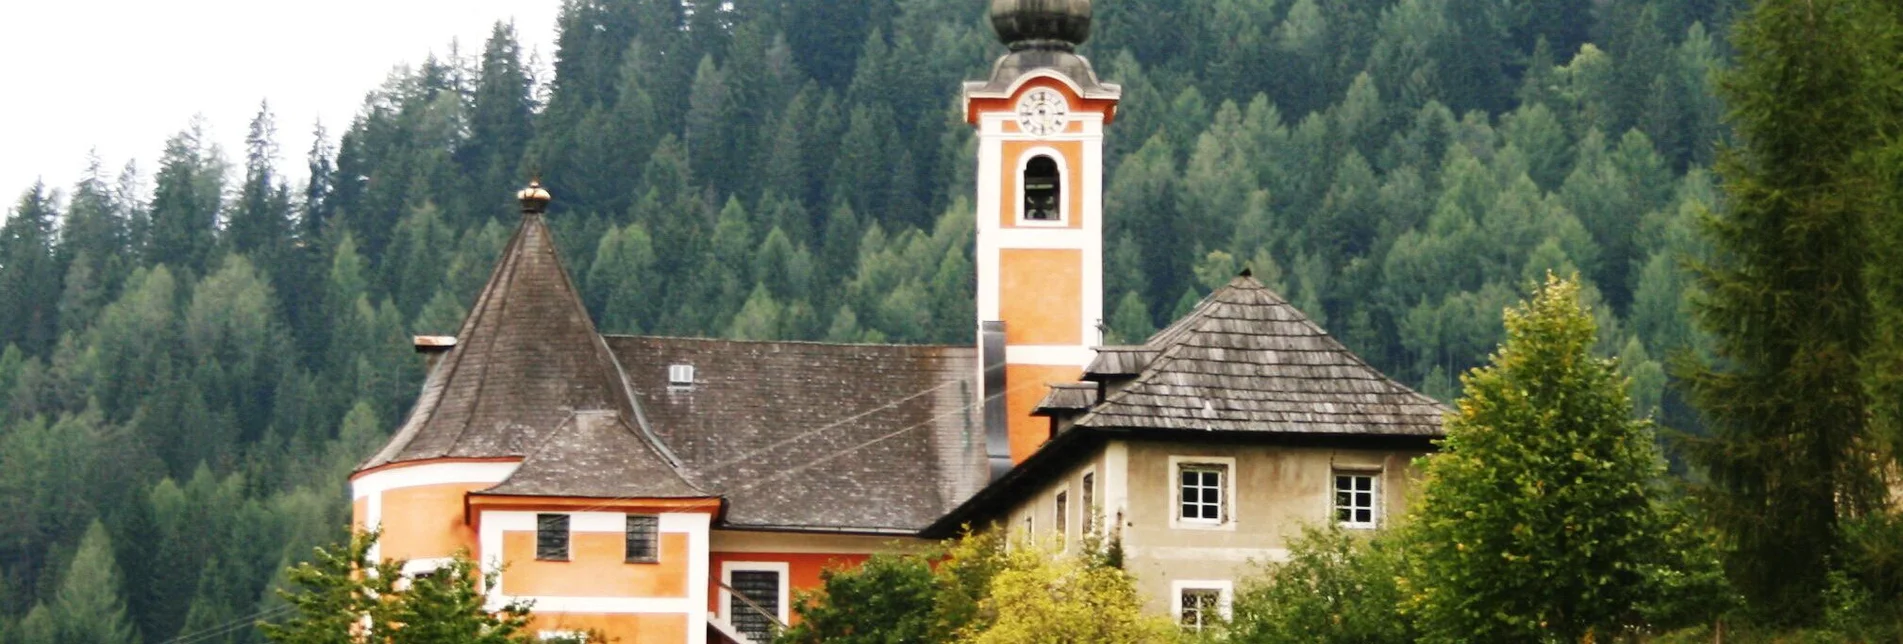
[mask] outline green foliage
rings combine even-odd
[[[480,571],[476,562],[459,555],[430,575],[412,579],[403,574],[404,561],[388,560],[367,564],[377,534],[357,532],[349,543],[317,548],[311,560],[288,569],[287,576],[294,588],[279,588],[277,594],[293,611],[280,621],[259,624],[266,639],[282,644],[343,644],[363,641],[379,644],[525,644],[539,640],[526,630],[530,615],[528,606],[511,602],[491,612],[483,595],[498,584],[497,573]]]
[[[1006,549],[1004,537],[994,533],[964,535],[924,554],[876,555],[858,566],[823,572],[821,589],[800,595],[794,608],[799,622],[775,638],[781,644],[832,642],[861,643],[1161,642],[1176,641],[1177,629],[1164,618],[1144,614],[1131,577],[1105,556],[1061,553],[1044,544],[1019,542]],[[1093,553],[1101,549],[1092,539],[1079,552]]]
[[[1680,364],[1679,374],[1713,431],[1708,439],[1690,441],[1692,460],[1711,481],[1704,498],[1728,544],[1730,572],[1760,618],[1779,624],[1810,625],[1822,619],[1833,557],[1843,549],[1843,522],[1878,510],[1888,501],[1874,440],[1893,433],[1897,417],[1878,413],[1893,404],[1870,396],[1900,378],[1887,324],[1895,319],[1895,301],[1878,275],[1895,269],[1894,243],[1877,233],[1898,216],[1891,195],[1898,165],[1882,163],[1875,151],[1903,131],[1903,105],[1896,80],[1903,77],[1903,17],[1894,3],[1863,0],[1758,3],[1737,27],[1738,69],[1722,77],[1739,144],[1724,151],[1718,163],[1728,208],[1703,218],[1702,229],[1715,252],[1697,265],[1696,320],[1713,338],[1711,358]]]
[[[1407,526],[1411,553],[1401,584],[1406,612],[1417,619],[1424,641],[1579,641],[1609,637],[1648,625],[1647,618],[1708,618],[1709,614],[1683,616],[1684,608],[1652,610],[1653,605],[1696,603],[1723,590],[1709,582],[1717,576],[1707,548],[1684,549],[1687,541],[1671,539],[1676,517],[1662,511],[1654,484],[1663,469],[1649,420],[1633,420],[1625,383],[1612,361],[1592,356],[1596,325],[1581,300],[1579,283],[1551,277],[1529,300],[1506,312],[1507,338],[1488,365],[1462,376],[1464,392],[1449,420],[1441,451],[1426,458],[1423,489]]]
[[[1344,644],[1411,643],[1420,638],[1412,620],[1401,612],[1402,592],[1395,580],[1404,574],[1404,543],[1396,534],[1381,534],[1369,537],[1332,526],[1325,528],[1305,527],[1300,537],[1290,543],[1288,561],[1266,565],[1247,580],[1237,594],[1227,634],[1229,641],[1269,644],[1293,643]]]
[[[794,613],[800,616],[799,622],[779,635],[775,641],[784,644],[835,642],[843,644],[891,644],[938,641],[928,638],[933,632],[933,614],[936,603],[937,582],[929,562],[924,557],[878,554],[853,568],[827,570],[821,573],[821,589],[803,594],[795,600]]]

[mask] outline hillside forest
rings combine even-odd
[[[258,642],[252,622],[284,610],[271,593],[285,565],[342,536],[348,516],[345,476],[398,425],[423,376],[411,334],[453,334],[516,222],[511,193],[536,173],[556,197],[550,217],[567,266],[602,332],[895,343],[973,342],[973,137],[958,111],[959,82],[981,77],[1003,49],[971,0],[566,0],[550,66],[534,66],[504,23],[484,43],[395,68],[342,131],[318,130],[311,150],[282,151],[270,109],[260,108],[241,150],[218,150],[195,121],[164,141],[157,167],[119,167],[96,157],[76,186],[35,186],[14,200],[0,233],[0,641],[38,643],[84,624],[114,642]],[[1446,401],[1504,335],[1500,314],[1548,271],[1580,274],[1600,330],[1600,354],[1619,357],[1640,410],[1675,428],[1697,430],[1699,418],[1668,384],[1667,357],[1710,351],[1690,322],[1681,259],[1702,252],[1694,220],[1720,202],[1711,167],[1726,133],[1710,73],[1725,66],[1736,0],[1100,0],[1087,55],[1124,93],[1107,160],[1106,342],[1137,342],[1246,266],[1379,368]]]

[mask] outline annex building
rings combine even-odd
[[[462,550],[502,573],[493,601],[534,600],[536,628],[547,634],[596,630],[623,641],[754,644],[790,620],[793,591],[817,586],[822,570],[954,535],[964,524],[1079,540],[1088,530],[1119,540],[1150,607],[1194,626],[1225,607],[1249,560],[1274,560],[1301,525],[1328,521],[1371,529],[1404,508],[1411,461],[1441,435],[1442,405],[1382,375],[1245,272],[1140,346],[1098,346],[1103,307],[1103,144],[1121,95],[1072,50],[1089,36],[1090,0],[993,0],[992,24],[1010,49],[987,79],[964,86],[965,113],[977,132],[977,312],[971,346],[905,346],[600,335],[561,263],[543,214],[552,197],[537,185],[521,191],[522,222],[455,337],[418,339],[431,362],[421,394],[402,427],[351,476],[356,526],[383,530],[376,557],[408,560],[406,574],[424,574]]]

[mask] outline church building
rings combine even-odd
[[[1194,627],[1224,610],[1249,561],[1275,561],[1302,525],[1332,522],[1351,528],[1376,528],[1405,507],[1413,458],[1431,450],[1446,408],[1377,372],[1246,271],[1139,346],[1102,346],[1104,138],[1116,117],[1120,93],[1074,51],[1090,34],[1090,0],[992,0],[991,22],[1009,49],[987,79],[964,85],[965,112],[978,137],[973,343],[965,346],[910,346],[604,335],[597,331],[562,264],[544,217],[553,196],[536,184],[518,193],[523,218],[456,336],[417,338],[431,363],[419,398],[392,440],[352,475],[354,524],[383,530],[375,557],[407,560],[405,574],[425,574],[463,551],[502,573],[490,601],[533,600],[536,629],[546,636],[596,630],[622,641],[758,644],[790,621],[793,592],[818,586],[821,571],[953,536],[965,525],[1071,540],[1094,534],[1118,540],[1150,608]]]

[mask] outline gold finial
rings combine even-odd
[[[541,214],[545,213],[547,206],[552,200],[552,196],[540,183],[538,177],[531,181],[527,187],[518,192],[517,196],[524,214]]]

